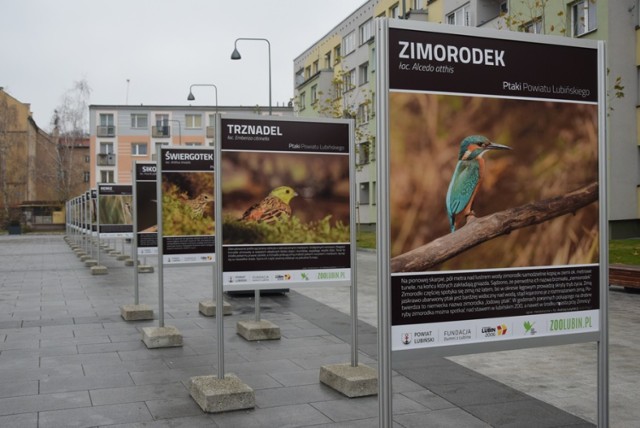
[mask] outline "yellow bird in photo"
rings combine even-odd
[[[271,223],[280,220],[288,219],[291,215],[291,208],[289,204],[291,200],[298,195],[291,187],[285,186],[281,186],[272,190],[267,197],[247,209],[242,216],[241,221],[250,221]]]

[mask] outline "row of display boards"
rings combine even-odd
[[[608,425],[607,263],[605,109],[606,79],[603,42],[424,24],[410,21],[377,19],[376,36],[376,121],[378,304],[380,425],[392,426],[391,358],[417,358],[594,341],[598,343],[598,425]],[[100,236],[133,236],[140,256],[158,252],[161,267],[215,262],[219,279],[218,300],[224,291],[309,286],[348,285],[355,289],[355,228],[354,125],[352,120],[225,116],[217,116],[217,148],[157,146],[158,163],[136,163],[133,186],[99,184],[97,190],[68,203],[70,224]],[[77,211],[97,200],[97,218],[83,224]],[[136,223],[126,224],[127,206],[135,208]]]

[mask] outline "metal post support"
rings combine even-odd
[[[164,306],[163,273],[163,246],[162,207],[162,172],[161,168],[162,164],[161,157],[162,144],[156,142],[157,168],[156,182],[157,230],[158,260],[158,313],[159,327],[164,327]]]

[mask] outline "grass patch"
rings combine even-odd
[[[612,264],[640,265],[640,239],[624,239],[622,240],[611,240],[609,243],[609,262]]]
[[[373,249],[377,248],[376,247],[376,233],[373,231],[364,231],[360,230],[357,234],[357,248]]]

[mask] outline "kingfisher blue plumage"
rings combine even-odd
[[[488,150],[512,150],[507,146],[493,143],[484,136],[477,135],[469,136],[462,140],[458,157],[458,162],[454,171],[446,196],[446,207],[452,233],[466,223],[467,217],[473,213],[473,203],[483,177],[485,166],[485,162],[483,156]]]

